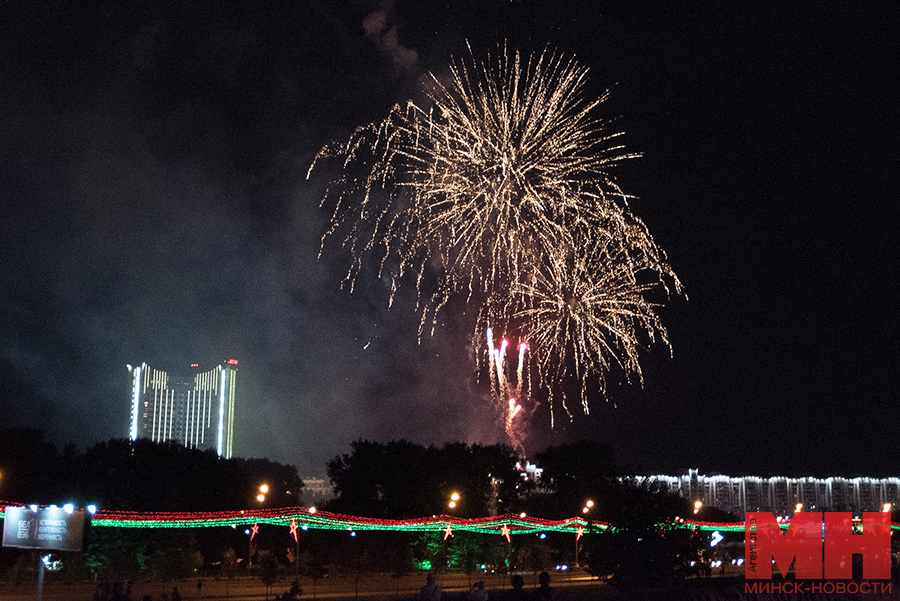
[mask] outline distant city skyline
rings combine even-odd
[[[199,364],[193,363],[186,372],[193,370],[194,374],[174,373],[153,368],[144,363],[139,366],[127,365],[131,378],[131,415],[129,433],[130,440],[145,438],[156,442],[175,441],[185,446],[202,450],[214,450],[219,457],[231,458],[233,453],[235,394],[236,376],[238,360],[230,358],[212,369],[201,371]]]

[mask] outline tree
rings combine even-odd
[[[612,493],[620,484],[619,476],[624,475],[625,469],[616,463],[614,452],[608,444],[591,441],[578,441],[574,443],[550,447],[543,452],[536,455],[534,462],[544,470],[541,479],[542,486],[553,491],[553,497],[541,499],[552,503],[544,503],[540,509],[532,507],[528,509],[543,516],[561,519],[581,514],[583,506],[588,499],[596,502],[604,496]]]
[[[689,502],[658,487],[645,487],[626,480],[616,489],[617,497],[607,496],[603,502],[613,504],[607,515],[611,528],[604,532],[588,534],[587,546],[589,571],[596,576],[611,575],[615,581],[631,584],[644,584],[675,579],[692,558],[696,559],[698,536],[694,531],[681,527],[675,517],[688,515],[690,508]]]
[[[260,580],[266,585],[266,600],[268,599],[269,589],[278,579],[278,574],[279,564],[277,558],[269,551],[261,551],[259,554]]]
[[[488,514],[493,502],[514,497],[518,476],[514,469],[516,458],[511,449],[503,445],[486,446],[451,443],[441,447],[424,447],[404,440],[381,443],[359,440],[351,444],[351,453],[336,457],[328,465],[328,474],[334,484],[339,497],[328,506],[335,511],[365,516],[397,519],[418,517],[446,512],[459,517],[479,517]],[[453,491],[459,493],[461,498],[457,507],[450,511],[447,504]]]
[[[43,432],[36,429],[22,429],[14,428],[0,432],[0,491],[3,499],[20,501],[27,503],[59,503],[65,488],[63,484],[65,471],[56,445],[46,440]]]
[[[320,580],[328,573],[321,553],[311,553],[305,550],[301,555],[301,562],[304,574],[313,581],[313,600],[316,596],[316,583]]]
[[[89,541],[84,553],[85,562],[92,572],[102,578],[110,580],[121,580],[134,579],[140,576],[147,565],[150,552],[149,547],[149,541],[145,531],[141,530],[109,528],[92,528]]]
[[[203,563],[203,558],[197,549],[196,537],[192,531],[158,531],[149,535],[151,552],[147,562],[147,568],[158,579],[164,582],[186,579],[195,575],[197,570]]]
[[[226,580],[226,599],[229,595],[230,583],[236,578],[238,570],[237,567],[237,558],[235,550],[229,547],[223,554],[222,563],[223,575]]]
[[[106,509],[145,511],[219,511],[241,509],[259,504],[255,499],[260,484],[267,483],[270,489],[267,504],[271,506],[288,506],[297,504],[303,484],[293,466],[280,464],[264,459],[222,459],[213,452],[188,448],[175,442],[159,443],[141,439],[135,441],[114,439],[90,448],[73,459],[73,491],[82,503],[92,502]]]

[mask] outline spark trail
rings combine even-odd
[[[493,330],[488,327],[487,334],[491,388],[495,406],[499,414],[505,415],[505,430],[514,449],[520,451],[524,454],[524,448],[521,431],[515,418],[519,415],[523,408],[522,404],[525,379],[525,354],[528,347],[526,343],[521,343],[518,348],[518,361],[514,380],[507,374],[506,353],[509,343],[507,339],[503,339],[499,348],[494,347]]]

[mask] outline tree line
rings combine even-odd
[[[0,499],[21,503],[58,504],[69,502],[81,507],[92,504],[102,509],[129,511],[217,511],[246,509],[253,506],[260,484],[265,483],[270,487],[267,506],[300,505],[303,485],[295,467],[263,459],[220,458],[212,451],[202,451],[185,447],[174,442],[158,443],[141,439],[135,441],[115,439],[78,451],[74,445],[66,444],[61,450],[38,429],[12,429],[0,432]]]
[[[517,512],[555,520],[581,515],[591,523],[606,522],[615,527],[603,534],[590,526],[577,547],[571,534],[517,535],[510,544],[501,537],[458,532],[445,539],[441,533],[366,532],[355,538],[344,532],[307,531],[296,544],[285,528],[262,525],[253,540],[240,528],[202,528],[191,530],[93,528],[84,554],[68,559],[72,570],[115,580],[150,575],[163,579],[183,579],[204,569],[231,576],[253,564],[259,569],[277,562],[286,573],[300,572],[312,576],[334,571],[402,573],[416,568],[472,571],[485,564],[499,570],[540,569],[579,561],[598,574],[619,574],[635,580],[645,579],[650,565],[655,573],[671,575],[697,553],[699,537],[672,527],[676,517],[692,515],[689,501],[636,483],[608,445],[586,441],[551,447],[531,459],[543,472],[525,471],[526,464],[509,446],[454,443],[427,447],[403,440],[386,442],[358,440],[350,444],[350,451],[329,461],[326,469],[337,497],[320,508],[340,513],[376,518],[401,519],[446,514],[466,519]],[[109,440],[79,452],[72,444],[59,448],[36,429],[0,431],[0,499],[21,503],[95,505],[102,509],[140,511],[219,511],[305,505],[302,484],[295,467],[261,459],[221,459],[212,452],[148,441]],[[0,568],[18,566],[14,549],[0,551]],[[255,499],[262,482],[270,487],[263,506]]]

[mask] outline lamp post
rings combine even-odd
[[[252,534],[250,529],[245,529],[244,533],[248,536],[248,560],[247,564],[248,572],[248,577],[250,573],[250,569],[252,561]]]
[[[576,534],[575,545],[575,567],[579,567],[579,542],[580,534]],[[586,516],[594,507],[594,502],[591,500],[587,500],[582,510],[582,514]]]

